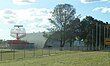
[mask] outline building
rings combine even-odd
[[[30,43],[34,43],[34,46],[37,48],[49,48],[50,47],[58,49],[60,48],[60,40],[58,40],[56,39],[61,37],[56,37],[60,35],[54,34],[49,38],[48,39],[44,37],[42,32],[37,32],[39,33],[27,33],[26,36],[21,39],[22,40],[26,41]],[[77,40],[73,42],[73,46],[72,47],[73,49],[77,49],[82,50],[83,46],[84,48],[84,43],[80,43],[83,41],[77,41]],[[64,47],[64,49],[70,49],[70,44],[67,42]],[[78,48],[82,47],[81,48],[81,49]]]
[[[30,43],[34,43],[34,46],[37,48],[43,48],[45,43],[47,39],[44,37],[42,32],[37,32],[39,33],[27,33],[25,37],[24,37],[20,39],[26,41]]]

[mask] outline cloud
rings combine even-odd
[[[97,7],[92,10],[93,12],[97,11],[101,11],[101,13],[103,13],[110,12],[110,8],[108,7]]]
[[[51,26],[48,21],[43,22],[45,21],[41,22],[42,23],[34,22],[32,23],[27,25],[28,28],[25,28],[30,31],[28,32],[32,32],[30,33],[34,32],[38,32],[41,31],[39,32],[47,31],[46,27],[47,29],[50,25]]]
[[[86,3],[84,4],[89,3],[99,1],[101,0],[79,0],[82,2],[80,3]]]
[[[100,0],[102,1],[106,1],[110,2],[110,0]]]
[[[37,0],[12,0],[14,4],[19,5],[29,5],[33,3],[37,2]]]
[[[41,31],[46,30],[46,28],[50,26],[48,19],[49,18],[51,17],[50,10],[51,12],[51,9],[41,8],[40,9],[34,8],[30,8],[28,9],[18,10],[10,9],[6,9],[0,10],[0,15],[1,13],[0,18],[1,22],[4,22],[6,24],[14,24],[12,25],[17,24],[21,24],[25,25],[28,30],[26,30],[31,32],[37,30],[36,31],[40,30]],[[35,29],[37,28],[38,30]]]
[[[0,32],[4,30],[0,29]]]
[[[88,3],[99,2],[110,2],[110,0],[80,0],[81,2],[82,3],[87,4]]]
[[[35,8],[30,8],[28,9],[20,10],[6,9],[0,10],[0,15],[1,13],[0,18],[2,20],[9,21],[7,20],[11,21],[9,20],[15,20],[16,22],[16,23],[20,21],[25,22],[26,21],[30,22],[37,21],[42,21],[42,19],[46,19],[50,17],[50,13],[51,9],[47,9],[43,8],[39,9]]]
[[[0,29],[0,32],[4,31],[2,30],[4,29]]]

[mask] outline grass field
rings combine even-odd
[[[54,54],[56,55],[47,56],[49,55],[45,56],[30,58],[18,59],[12,60],[2,61],[0,62],[0,66],[110,66],[110,58],[109,54],[110,56],[109,52],[101,51],[95,51],[91,52],[93,51],[87,52],[88,51],[83,52],[85,51],[81,52],[83,51],[59,51],[58,53],[60,52],[60,54]]]

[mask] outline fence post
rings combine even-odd
[[[1,62],[2,60],[2,49],[1,51]]]
[[[48,46],[49,53],[49,57],[51,55],[50,50],[52,46]]]
[[[24,49],[24,59],[25,57],[25,47]]]
[[[43,47],[42,49],[42,57],[43,55]]]
[[[15,47],[13,50],[13,59],[15,59]]]
[[[50,46],[49,49],[49,57],[51,55],[50,52]]]
[[[35,57],[35,52],[36,48],[34,46],[33,57]]]
[[[56,49],[53,50],[55,50],[55,54],[57,54]]]

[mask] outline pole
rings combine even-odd
[[[109,38],[109,32],[108,34],[109,30],[109,25],[108,24],[106,25],[107,31],[107,38]]]
[[[1,51],[1,62],[3,60],[2,57],[2,48]]]
[[[33,56],[34,57],[36,57],[35,52],[36,54],[36,49],[34,45]]]
[[[108,24],[107,26],[107,38],[109,38],[108,32],[109,28]],[[107,49],[109,49],[109,46],[107,44]]]
[[[13,61],[15,58],[15,47],[13,50]]]
[[[97,41],[98,36],[97,38],[98,32],[98,24],[96,22],[96,41],[95,50],[97,50],[97,46],[98,42],[97,43],[98,39]]]
[[[93,47],[94,39],[94,33],[92,28],[92,49],[93,51]]]
[[[24,59],[25,57],[25,47],[24,49]]]
[[[108,39],[108,26],[107,29],[107,36],[106,36]]]
[[[41,56],[43,56],[43,48],[41,49],[42,53]]]
[[[51,55],[50,52],[50,47],[48,47],[49,51],[48,49],[49,53],[49,57]]]
[[[104,26],[104,40],[105,38],[105,24]],[[105,49],[105,43],[103,48]]]
[[[99,51],[101,48],[101,23],[99,26]]]

